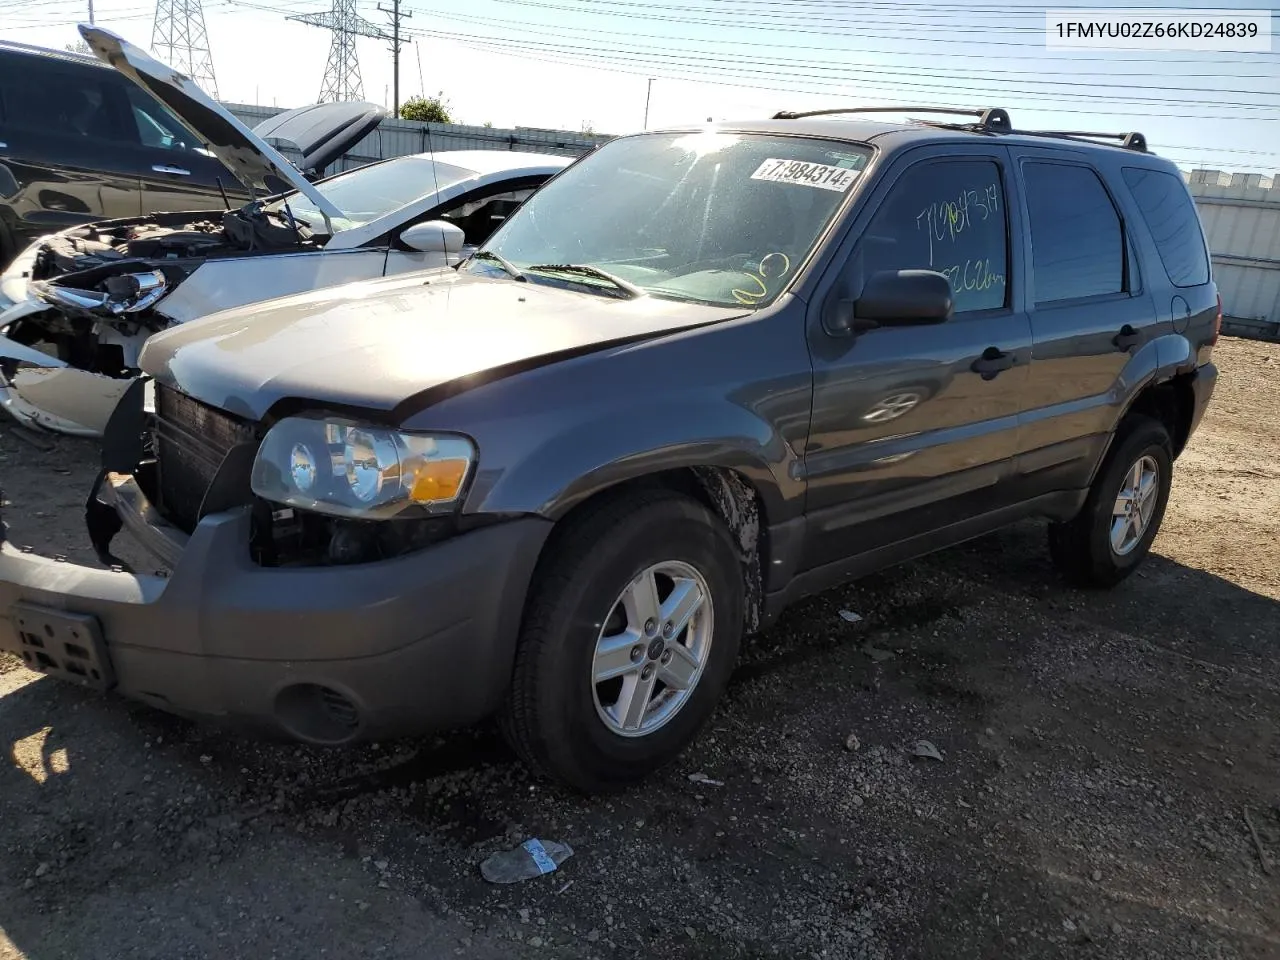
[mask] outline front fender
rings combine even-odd
[[[770,522],[781,522],[798,513],[803,493],[797,455],[790,445],[764,421],[743,408],[724,402],[695,408],[675,403],[657,403],[622,421],[615,415],[593,417],[575,422],[568,429],[542,438],[529,454],[489,481],[481,474],[467,504],[468,511],[536,513],[555,520],[592,495],[622,482],[662,471],[697,466],[719,466],[742,472],[759,494]]]

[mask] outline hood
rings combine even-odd
[[[78,29],[96,56],[130,79],[165,104],[243,184],[265,194],[280,192],[271,180],[281,181],[300,192],[328,217],[341,217],[341,212],[312,186],[295,166],[206,94],[192,81],[174,69],[161,63],[113,33],[100,27],[81,24]]]
[[[289,398],[388,412],[418,392],[503,366],[744,316],[747,311],[644,297],[626,301],[535,284],[441,271],[360,282],[225,311],[165,331],[149,339],[140,359],[141,368],[158,381],[238,416],[258,421],[278,401]]]
[[[277,114],[256,125],[252,132],[261,139],[283,140],[295,145],[303,155],[298,167],[305,172],[320,171],[338,159],[377,127],[388,111],[380,105],[369,102],[332,102],[308,105]]]

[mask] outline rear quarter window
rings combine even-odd
[[[1189,192],[1180,177],[1163,171],[1126,166],[1123,170],[1123,176],[1152,237],[1169,280],[1178,288],[1206,284],[1210,278],[1210,266],[1201,225]]]

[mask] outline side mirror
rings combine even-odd
[[[401,241],[412,249],[427,253],[439,253],[454,254],[461,250],[465,241],[465,235],[462,229],[451,223],[441,220],[436,220],[415,224],[405,229],[400,235]]]
[[[869,277],[859,298],[855,301],[845,299],[836,301],[827,311],[824,320],[829,332],[838,337],[878,327],[944,323],[953,316],[954,304],[950,283],[946,276],[935,271],[918,269],[875,272]]]

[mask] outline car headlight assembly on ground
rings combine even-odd
[[[460,505],[476,459],[475,445],[466,437],[448,434],[416,434],[334,418],[288,417],[271,427],[259,448],[252,472],[252,492],[266,500],[295,508],[349,519],[380,520],[451,513]]]

